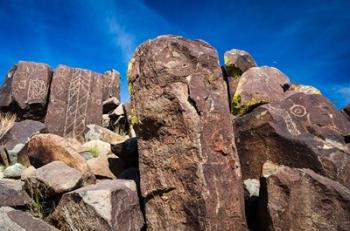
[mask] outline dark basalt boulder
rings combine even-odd
[[[211,230],[220,228],[220,230],[246,230],[242,183],[238,156],[233,146],[234,138],[228,102],[227,91],[218,61],[217,51],[208,44],[202,41],[192,41],[176,36],[162,36],[143,43],[136,51],[129,65],[128,71],[129,89],[131,93],[131,122],[135,129],[138,137],[139,163],[142,195],[145,199],[145,211],[148,230],[165,230],[175,228],[181,230]]]
[[[7,74],[4,85],[0,89],[0,111],[9,111],[16,114],[21,119],[31,119],[40,120],[44,118],[48,101],[48,93],[49,91],[52,73],[50,68],[47,64],[21,61],[12,68]]]
[[[259,179],[260,175],[260,171],[265,161],[269,160],[275,163],[298,168],[309,168],[318,173],[340,182],[350,188],[350,155],[349,142],[346,138],[350,133],[350,123],[343,114],[338,111],[327,99],[320,95],[308,95],[301,93],[297,93],[279,102],[262,105],[250,113],[235,119],[234,123],[238,153],[241,161],[242,170],[244,179],[252,178]]]

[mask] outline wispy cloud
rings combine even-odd
[[[135,47],[135,42],[134,36],[126,31],[124,27],[123,28],[119,22],[118,22],[116,18],[107,18],[107,23],[110,34],[111,33],[113,41],[116,45],[121,51],[123,58],[123,60],[126,64],[132,55]]]

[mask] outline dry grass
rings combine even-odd
[[[0,116],[0,139],[2,139],[5,134],[12,128],[16,120],[16,114],[6,113],[1,113]]]

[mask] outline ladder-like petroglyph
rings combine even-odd
[[[78,72],[73,77],[69,84],[67,105],[66,112],[64,128],[64,136],[69,137],[75,137],[81,135],[85,129],[88,103],[90,95],[91,79],[91,73],[87,76],[80,75],[82,74]]]

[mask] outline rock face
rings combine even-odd
[[[252,112],[236,119],[234,123],[236,134],[236,141],[244,179],[252,178],[259,179],[260,175],[260,170],[264,162],[268,160],[276,163],[299,168],[309,168],[320,174],[338,181],[348,187],[350,187],[350,151],[345,139],[350,133],[350,123],[343,114],[336,110],[333,106],[327,99],[320,95],[307,95],[302,93],[298,93],[291,96],[280,102],[273,103],[260,106]]]
[[[0,90],[0,106],[1,110],[15,112],[20,118],[42,119],[45,115],[51,78],[51,71],[48,65],[40,63],[28,62],[20,62],[12,68],[7,75],[4,86]]]
[[[34,136],[33,136],[27,144],[24,151],[20,153],[19,157],[19,161],[26,163],[30,162],[29,163],[35,167],[38,168],[47,164],[53,161],[58,160],[63,162],[69,166],[78,170],[82,172],[87,172],[88,168],[86,163],[84,159],[71,145],[68,141],[61,137],[53,134],[39,134]]]
[[[146,199],[145,209],[148,230],[170,230],[175,227],[179,230],[246,230],[243,200],[243,191],[238,157],[233,148],[233,133],[229,110],[227,92],[219,65],[216,50],[205,42],[199,41],[190,41],[180,37],[170,36],[163,36],[153,40],[147,41],[138,48],[132,59],[128,69],[129,89],[132,93],[132,122],[137,131],[139,148],[139,165],[141,177],[141,186],[142,196]]]
[[[141,229],[144,223],[138,199],[135,182],[128,180],[104,180],[94,185],[90,185],[68,193],[64,194],[51,219],[57,222],[59,228],[64,231],[68,231],[72,230],[83,231],[87,230],[110,231],[118,230],[123,231],[136,231]]]
[[[350,190],[339,183],[319,175],[308,169],[294,169],[282,166],[276,169],[269,175],[264,175],[262,180],[261,191],[262,197],[260,207],[260,220],[261,230],[325,230],[329,231],[350,230]]]
[[[104,79],[103,86],[103,95],[102,97],[103,101],[107,100],[110,98],[114,97],[120,100],[120,75],[118,71],[114,70],[109,70],[111,71],[106,71],[103,75],[103,81]]]
[[[15,180],[9,179],[0,179],[0,207],[5,206],[9,206],[13,207],[24,206],[30,203],[31,200],[23,188],[24,184],[23,182]]]
[[[260,104],[279,101],[284,97],[284,93],[285,91],[284,87],[289,85],[289,78],[276,68],[264,66],[266,67],[254,67],[243,73],[239,80],[238,85],[233,97],[232,101],[231,110],[234,115],[242,114],[250,110]]]
[[[101,124],[102,120],[103,85],[104,83],[102,75],[86,70],[75,68],[71,68],[60,64],[56,69],[54,73],[51,86],[50,99],[46,116],[45,121],[49,132],[66,137],[78,137],[82,136],[86,126],[91,123],[94,124]]]
[[[32,230],[39,231],[58,231],[56,228],[48,224],[43,221],[36,218],[35,218],[29,214],[24,212],[15,210],[9,207],[0,207],[0,230],[5,231],[34,231]]]

